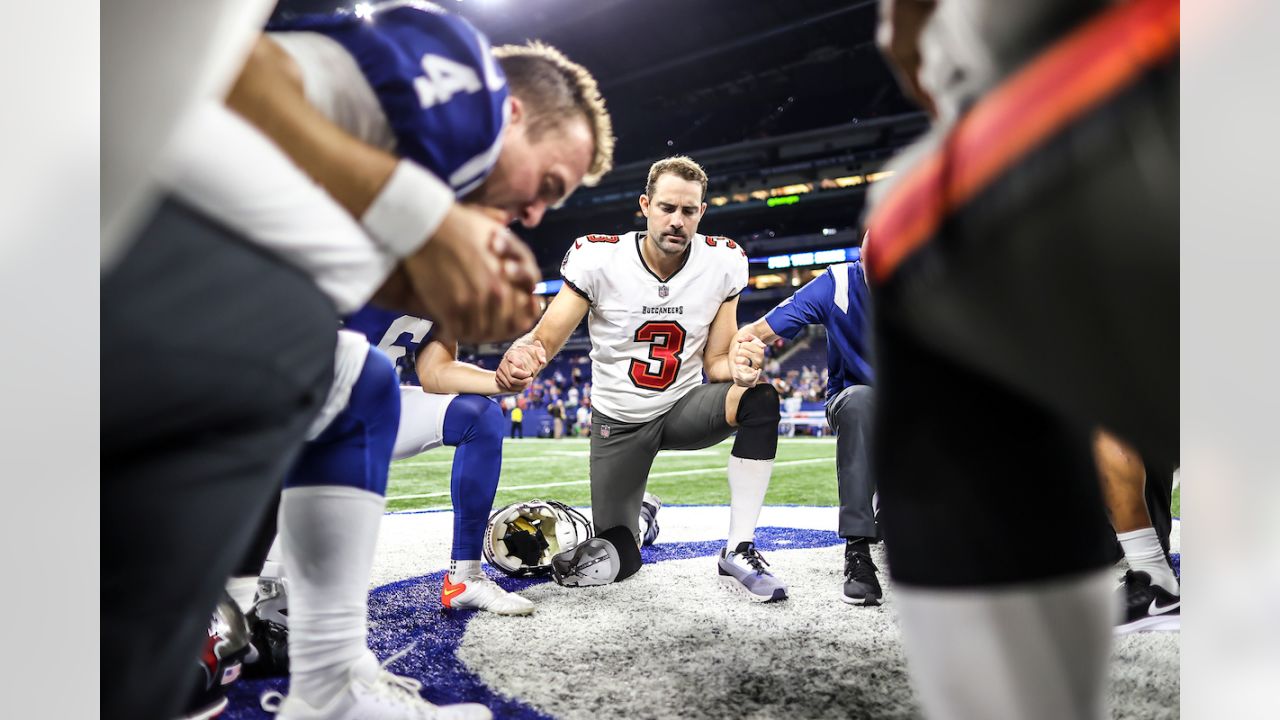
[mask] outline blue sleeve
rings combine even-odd
[[[834,283],[829,270],[807,284],[777,306],[764,317],[766,321],[776,334],[788,339],[794,338],[800,329],[806,325],[824,323],[828,315],[834,295]]]
[[[450,185],[459,197],[473,189],[488,175],[496,161],[508,116],[506,79],[493,55],[487,38],[464,19],[421,4],[390,4],[361,19],[349,12],[298,17],[274,23],[267,29],[274,32],[303,31],[319,32],[338,42],[351,54],[376,95],[397,141],[397,153],[424,166]]]

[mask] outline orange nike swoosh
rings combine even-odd
[[[460,594],[466,590],[466,583],[451,583],[446,575],[442,592],[442,601],[447,606],[451,605],[450,600],[455,596]]]

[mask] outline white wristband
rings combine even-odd
[[[373,202],[361,218],[361,224],[375,241],[397,257],[402,258],[418,250],[437,230],[454,202],[454,194],[451,188],[424,168],[409,160],[402,159]]]

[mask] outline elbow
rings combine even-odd
[[[418,376],[419,383],[424,392],[436,394],[446,394],[448,391],[444,389],[444,384],[438,374],[433,372],[427,373],[419,373]]]

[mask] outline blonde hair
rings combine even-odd
[[[665,174],[673,174],[685,180],[701,183],[702,198],[705,199],[708,183],[708,178],[703,168],[689,157],[681,155],[661,159],[651,165],[648,175],[645,194],[651,197],[653,195],[657,179]]]
[[[554,127],[560,127],[565,117],[577,115],[586,120],[593,134],[594,154],[583,183],[588,186],[594,186],[613,166],[614,139],[611,119],[595,79],[586,68],[570,60],[556,48],[538,41],[531,41],[525,45],[505,45],[494,48],[494,54],[507,77],[511,92],[530,108],[530,132],[532,140]]]

